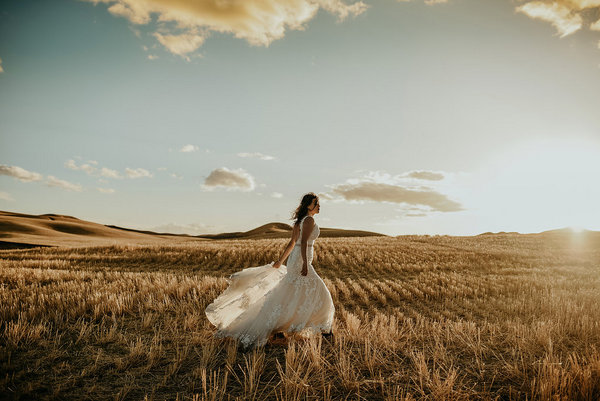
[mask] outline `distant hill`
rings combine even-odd
[[[477,236],[496,235],[569,235],[578,234],[599,233],[598,231],[594,231],[585,229],[581,230],[577,230],[570,227],[566,227],[564,228],[556,229],[544,231],[537,233],[528,233],[510,232],[506,232],[502,231],[494,233],[495,232],[485,232],[477,235]]]
[[[123,231],[100,224],[79,219],[71,216],[54,214],[31,215],[4,211],[0,211],[0,248],[22,248],[33,245],[49,245],[53,246],[62,245],[89,245],[95,242],[117,242],[127,240],[137,242],[145,242],[162,238],[157,235]]]
[[[111,225],[104,225],[79,219],[72,216],[53,214],[32,215],[5,211],[0,211],[0,249],[8,249],[23,248],[35,246],[89,246],[99,244],[131,242],[136,243],[152,243],[158,241],[173,240],[186,242],[225,239],[248,239],[287,238],[291,236],[292,227],[284,223],[269,223],[248,231],[194,236],[185,234],[160,233],[149,231],[132,229]],[[336,229],[332,228],[320,228],[322,237],[384,236],[382,234],[365,231]]]
[[[284,223],[269,223],[245,232],[236,232],[216,234],[199,235],[198,238],[225,239],[247,239],[270,238],[291,238],[292,226]],[[354,237],[377,236],[386,236],[383,234],[367,231],[338,229],[330,228],[323,228],[319,227],[320,231],[319,237]]]
[[[565,228],[549,230],[541,232],[540,234],[562,234],[560,235],[569,234],[567,235],[579,234],[596,233],[599,231],[586,230],[588,229],[577,230],[573,228],[569,227],[565,227]]]

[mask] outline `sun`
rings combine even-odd
[[[600,187],[596,184],[600,175],[600,142],[596,140],[577,138],[534,138],[498,152],[488,164],[486,174],[488,180],[483,188],[490,212],[494,214],[499,225],[512,226],[523,232],[536,232],[569,227],[575,233],[582,233],[585,227],[600,227],[600,216],[597,212],[597,206],[600,202]]]

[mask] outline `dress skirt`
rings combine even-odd
[[[301,246],[296,245],[289,256],[287,265],[282,265],[278,268],[273,268],[273,263],[244,269],[231,275],[228,280],[229,285],[205,310],[208,320],[218,328],[215,337],[229,337],[239,340],[245,348],[257,347],[265,344],[270,334],[274,332],[302,332],[319,333],[331,331],[335,310],[330,292],[312,266],[313,246],[307,246],[308,275],[303,277],[300,273],[302,268]]]

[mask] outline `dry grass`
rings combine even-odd
[[[204,309],[226,286],[225,277],[235,271],[275,260],[287,240],[206,241],[201,243],[145,246],[121,245],[81,248],[52,248],[0,251],[0,398],[20,399],[275,400],[338,399],[361,400],[460,400],[464,399],[597,400],[600,396],[600,238],[591,234],[578,239],[565,235],[501,235],[470,237],[320,238],[316,243],[314,265],[330,289],[337,309],[333,342],[323,339],[293,340],[286,346],[273,344],[244,354],[233,341],[212,338],[213,328],[204,316]]]

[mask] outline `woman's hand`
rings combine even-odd
[[[305,262],[304,261],[303,266],[301,271],[301,275],[306,276],[307,276],[307,263]]]
[[[274,268],[279,268],[282,264],[282,262],[278,261],[276,262],[274,262],[273,265]]]

